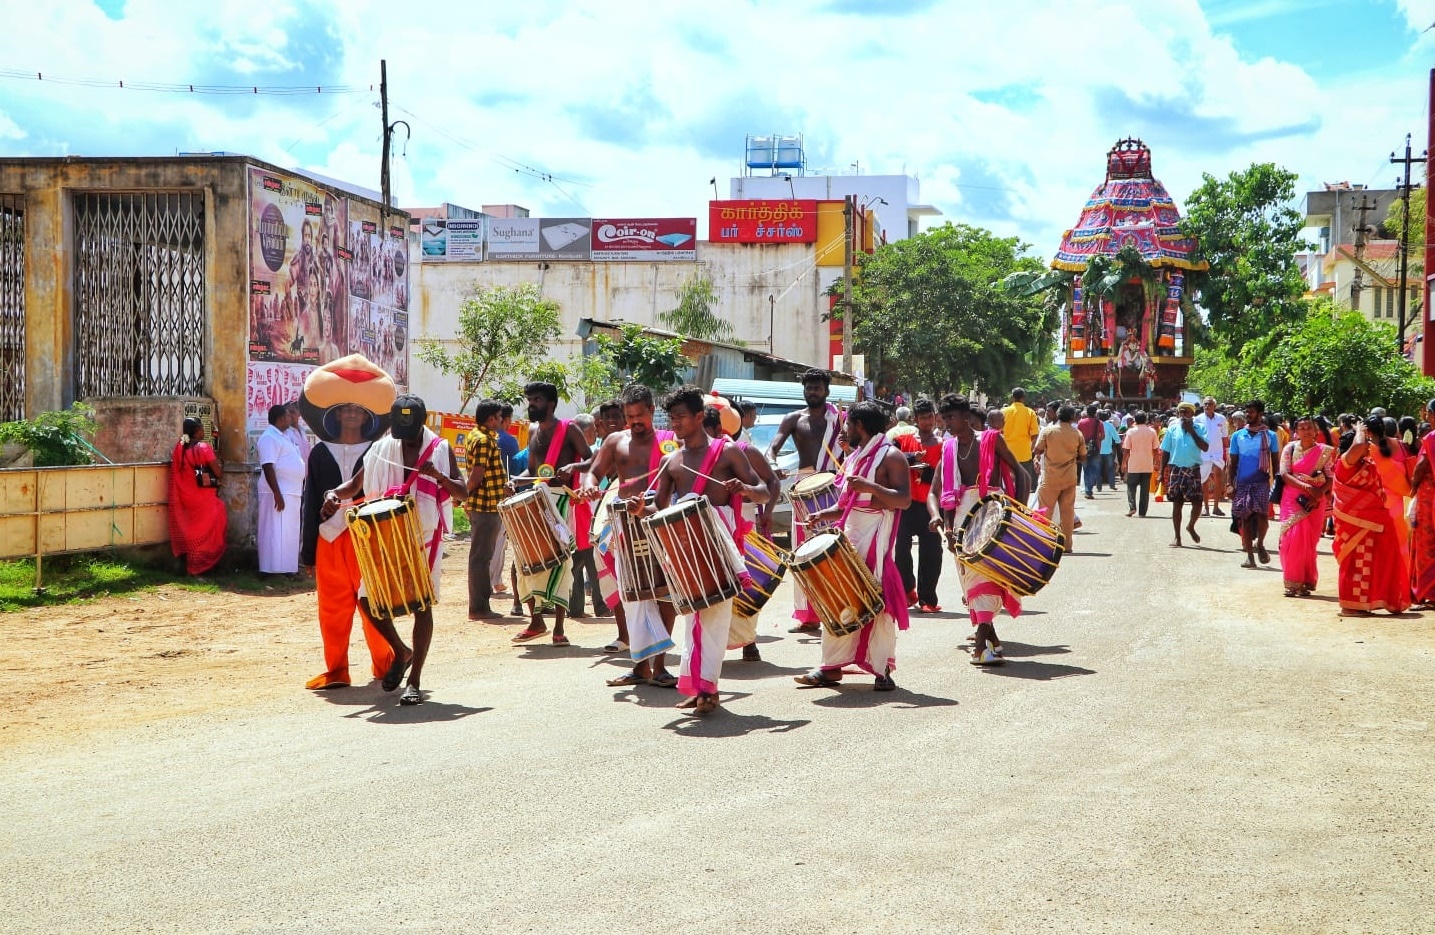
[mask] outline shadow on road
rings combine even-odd
[[[1112,557],[1112,553],[1104,553],[1085,550],[1074,552],[1065,552],[1062,557],[1063,561],[1070,558],[1086,558],[1090,557],[1103,558],[1107,558]]]
[[[372,706],[362,711],[351,712],[343,717],[363,719],[372,724],[405,724],[451,722],[476,714],[492,711],[494,707],[482,707],[476,708],[460,705],[429,701],[419,705],[409,706],[400,706],[395,695],[392,701],[386,704]]]
[[[788,733],[812,723],[809,719],[781,720],[762,715],[737,715],[726,709],[725,705],[729,700],[724,692],[723,707],[703,717],[687,715],[662,726],[664,730],[669,730],[680,736],[713,738],[746,736],[755,733]]]
[[[1066,654],[1071,652],[1069,646],[1063,645],[1041,646],[1003,640],[1001,645],[1004,656],[1009,659],[1023,657],[1043,655]]]
[[[899,685],[894,692],[875,692],[867,685],[844,686],[833,693],[813,699],[813,703],[822,707],[837,708],[856,708],[882,706],[901,708],[918,708],[956,706],[960,703],[954,699],[932,696],[906,690]]]
[[[986,674],[1038,681],[1048,681],[1073,676],[1096,674],[1094,670],[1067,665],[1029,661],[1009,661],[1005,665],[980,667]]]
[[[724,662],[722,673],[723,680],[754,680],[783,675],[795,675],[809,671],[811,667],[790,667],[777,665],[769,661],[746,662],[736,659],[730,659]]]

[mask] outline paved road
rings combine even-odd
[[[1432,707],[1435,697],[1435,630],[1430,619],[1340,621],[1328,600],[1282,601],[1278,574],[1240,571],[1233,551],[1171,549],[1164,504],[1146,521],[1125,519],[1124,501],[1109,493],[1084,506],[1079,548],[1018,621],[999,624],[1013,662],[999,671],[968,667],[957,645],[970,626],[961,614],[920,619],[899,643],[898,692],[873,695],[866,677],[838,690],[795,690],[790,678],[816,661],[816,642],[786,636],[763,643],[764,663],[726,666],[724,711],[700,722],[672,710],[673,692],[603,688],[616,667],[588,649],[501,648],[497,627],[487,651],[445,655],[442,633],[427,679],[431,703],[403,710],[373,687],[315,696],[298,690],[222,715],[167,720],[106,735],[64,752],[24,747],[0,770],[0,932],[1301,932],[1430,932],[1435,929]],[[1208,522],[1206,544],[1230,550],[1233,539]],[[599,646],[607,630],[576,626],[577,641]],[[940,588],[944,605],[960,608],[954,574]]]

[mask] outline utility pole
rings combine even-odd
[[[381,78],[380,85],[381,107],[381,116],[383,127],[381,165],[381,191],[382,203],[380,229],[382,237],[388,237],[388,224],[389,210],[392,202],[390,164],[392,135],[397,126],[404,125],[407,139],[411,134],[411,128],[406,121],[401,120],[390,123],[389,119],[386,68],[386,60],[381,60]]]
[[[1352,208],[1360,217],[1355,227],[1354,256],[1356,266],[1350,292],[1351,307],[1355,311],[1360,312],[1360,296],[1363,290],[1363,277],[1362,266],[1366,243],[1366,235],[1373,230],[1365,224],[1365,214],[1379,206],[1374,203],[1369,203],[1366,195],[1362,192],[1360,204],[1356,205],[1352,197]],[[1378,316],[1379,309],[1374,310]]]
[[[852,373],[852,286],[853,264],[854,195],[846,195],[844,199],[844,292],[841,334],[842,358],[842,371],[847,374]]]
[[[1423,153],[1418,157],[1412,157],[1411,144],[1411,135],[1406,134],[1404,158],[1399,158],[1392,152],[1390,159],[1391,163],[1403,165],[1404,171],[1401,187],[1403,202],[1403,218],[1401,239],[1398,257],[1399,261],[1398,274],[1398,352],[1403,356],[1404,352],[1408,290],[1407,282],[1408,268],[1408,249],[1410,218],[1411,168],[1414,163],[1427,161],[1427,154]]]

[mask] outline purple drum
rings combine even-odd
[[[797,480],[790,488],[787,495],[792,507],[794,521],[805,525],[810,522],[809,518],[812,514],[836,505],[838,501],[837,475],[830,472],[821,472],[808,475]]]
[[[1032,512],[1017,501],[1001,493],[991,493],[979,500],[967,513],[958,532],[955,552],[957,561],[992,580],[1018,595],[1029,596],[1036,593],[1050,581],[1064,552],[1064,536],[1044,515]]]
[[[784,576],[787,566],[782,552],[770,541],[755,531],[749,531],[743,541],[743,557],[752,583],[735,599],[733,611],[736,615],[744,617],[756,617],[769,600]]]

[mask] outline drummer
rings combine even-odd
[[[355,498],[361,487],[367,502],[395,495],[412,494],[421,528],[421,547],[431,575],[435,603],[440,595],[441,536],[452,528],[452,501],[462,501],[467,492],[450,445],[425,426],[427,414],[423,399],[413,395],[399,396],[392,405],[389,435],[376,441],[363,458],[363,470],[343,485],[327,492],[321,510],[321,519],[333,514],[343,500]],[[394,660],[382,681],[384,691],[393,691],[409,669],[408,683],[399,701],[404,706],[424,703],[419,682],[433,632],[433,608],[415,611],[412,650],[403,643],[390,616],[382,615],[361,596],[377,630],[384,636],[394,653]]]
[[[654,400],[650,389],[640,384],[632,384],[623,390],[619,400],[628,428],[611,432],[595,454],[587,482],[578,494],[589,501],[601,498],[603,491],[596,485],[604,479],[617,479],[620,497],[640,499],[645,491],[656,486],[656,476],[663,457],[678,449],[678,444],[672,431],[653,429]],[[649,600],[620,602],[616,610],[626,622],[627,649],[636,666],[632,671],[607,682],[608,686],[619,687],[647,684],[667,688],[676,687],[679,681],[666,670],[664,654],[674,646],[671,638],[675,621],[674,605],[669,601]],[[610,543],[606,564],[615,574],[618,566],[611,556],[618,543]]]
[[[798,478],[819,472],[836,472],[838,468],[838,451],[841,441],[842,416],[834,405],[828,402],[830,391],[830,374],[824,370],[813,369],[806,372],[801,379],[806,408],[795,411],[784,417],[767,453],[768,459],[776,464],[779,451],[790,436],[794,441],[798,456]],[[789,632],[804,633],[818,633],[821,625],[800,588],[794,596],[794,618],[798,624]],[[793,548],[799,547],[807,537],[805,527],[793,525]]]
[[[821,665],[794,680],[802,687],[831,687],[841,682],[844,666],[854,665],[875,676],[875,691],[892,691],[896,686],[890,674],[894,668],[897,631],[908,627],[905,589],[895,562],[893,547],[899,516],[910,504],[910,470],[905,456],[886,439],[887,415],[877,403],[865,400],[854,405],[847,413],[845,434],[852,451],[843,466],[844,483],[838,504],[812,514],[811,520],[838,522],[852,546],[880,583],[886,608],[871,621],[854,632],[839,637],[823,627]]]
[[[771,539],[771,520],[770,505],[777,501],[781,487],[776,472],[764,456],[744,438],[742,410],[717,396],[706,401],[720,404],[707,406],[704,418],[704,428],[710,438],[726,437],[743,452],[753,470],[768,490],[767,505],[763,507],[748,501],[740,494],[735,494],[732,503],[736,522],[735,539],[740,553],[745,554],[745,539],[756,528],[761,536]],[[734,618],[729,637],[729,648],[742,647],[744,662],[762,661],[756,640],[757,619],[745,617],[737,613],[735,604]]]
[[[939,411],[950,436],[945,442],[927,502],[931,529],[944,530],[950,546],[962,518],[987,493],[997,489],[1021,503],[1026,503],[1028,479],[995,426],[987,430],[984,413],[975,412],[967,399],[950,393],[939,402]],[[1013,618],[1021,612],[1020,598],[995,581],[959,562],[958,570],[971,623],[976,628],[971,663],[978,665],[1002,665],[1001,643],[994,629],[995,616],[1003,607]],[[980,440],[977,434],[979,427],[983,431]]]
[[[558,392],[554,383],[535,381],[524,385],[529,420],[534,424],[528,442],[529,475],[547,483],[560,519],[567,520],[569,501],[575,475],[584,470],[591,451],[581,429],[570,420],[559,420],[556,416]],[[564,632],[564,620],[571,592],[572,570],[570,562],[562,562],[557,567],[521,577],[517,596],[527,604],[530,617],[529,625],[511,640],[518,645],[538,639],[548,631],[542,611],[551,606],[554,612],[554,624],[551,639],[554,646],[566,646],[570,643]]]
[[[769,497],[768,487],[760,482],[743,452],[724,438],[710,439],[703,426],[706,408],[702,389],[684,384],[663,400],[671,425],[683,447],[667,456],[659,469],[655,509],[663,510],[682,497],[706,495],[731,536],[737,529],[731,504],[734,493],[756,503],[765,503]],[[708,714],[719,706],[718,681],[731,625],[733,601],[729,599],[683,617],[685,648],[681,662],[678,690],[684,697],[677,707],[694,709],[695,714]],[[636,513],[643,509],[642,498],[636,496],[628,502]]]

